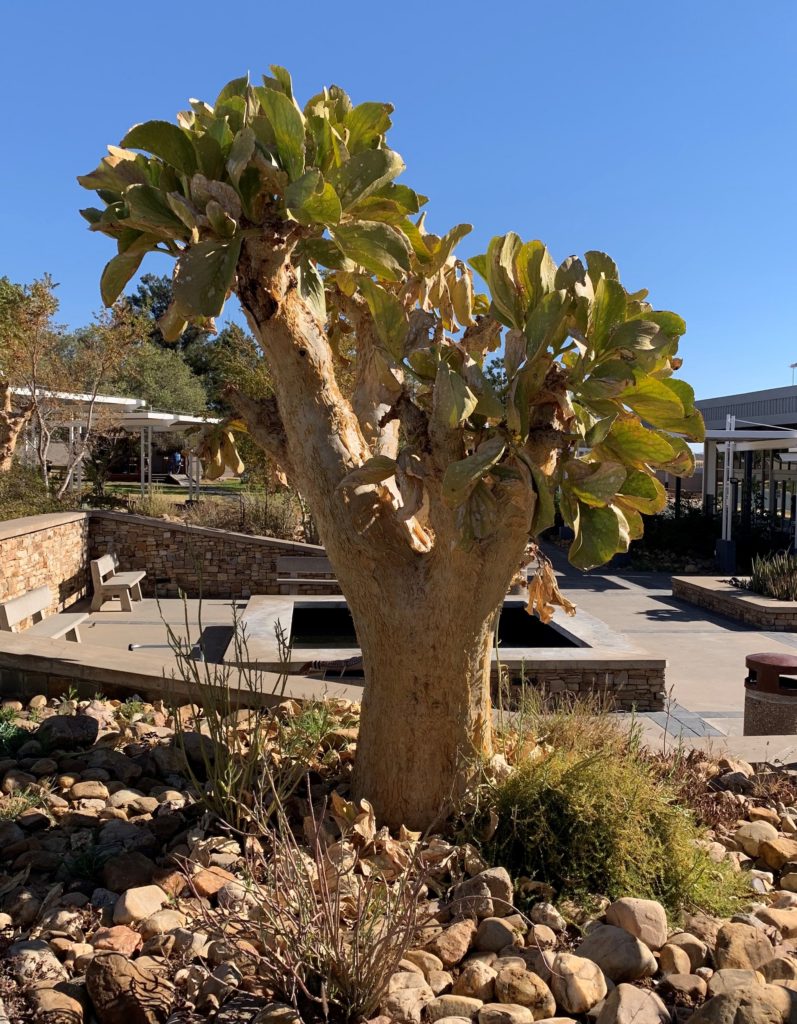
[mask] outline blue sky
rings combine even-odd
[[[20,0],[3,4],[3,159],[0,163],[1,273],[23,282],[49,270],[60,285],[61,321],[77,327],[100,305],[98,283],[102,267],[113,252],[112,240],[89,234],[77,211],[92,198],[75,183],[135,121],[172,117],[193,96],[212,101],[222,84],[248,70],[255,76],[275,62],[289,67],[300,99],[335,81],[356,100],[389,100],[396,105],[391,142],[408,164],[403,180],[431,197],[428,222],[433,231],[467,220],[475,230],[459,247],[463,257],[482,251],[492,235],[510,230],[546,241],[557,259],[594,247],[615,257],[628,288],[648,287],[656,307],[674,309],[687,318],[683,374],[702,396],[790,383],[789,363],[797,361],[794,272],[789,255],[797,229],[797,96],[797,6],[793,0],[773,0],[757,5],[729,0],[574,0],[565,3],[491,2],[277,3],[141,0],[121,8],[90,0]],[[150,256],[144,270],[170,272],[166,257]]]

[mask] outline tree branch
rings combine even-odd
[[[235,385],[229,384],[224,390],[224,396],[230,403],[238,415],[244,420],[249,434],[266,452],[293,483],[293,472],[289,455],[287,436],[279,411],[276,398],[272,396],[264,399],[254,399],[240,391]]]

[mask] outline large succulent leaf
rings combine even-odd
[[[288,186],[284,197],[286,210],[291,217],[300,223],[306,225],[314,224],[333,225],[340,221],[341,213],[341,203],[333,187],[323,179],[321,172],[314,167]]]
[[[474,411],[478,403],[478,397],[468,386],[463,377],[448,365],[445,361],[441,361],[438,367],[434,390],[434,415],[447,429],[457,429]]]
[[[229,241],[208,240],[191,246],[180,257],[176,264],[173,285],[174,300],[180,312],[188,319],[196,317],[214,317],[221,313],[226,297],[234,282],[236,267],[242,241],[241,237],[237,236]]]
[[[405,165],[399,154],[387,148],[369,150],[356,154],[340,166],[331,170],[328,176],[340,199],[343,210],[347,211],[357,203],[361,202],[394,180],[403,170]]]
[[[172,123],[160,120],[154,120],[136,125],[127,132],[120,145],[125,148],[145,151],[161,159],[182,173],[192,175],[197,169],[197,155],[190,139],[182,129]]]
[[[404,346],[408,330],[408,320],[404,309],[397,297],[369,278],[362,278],[360,282],[360,290],[365,298],[372,316],[377,335],[395,361],[400,361],[404,355]]]
[[[300,177],[304,171],[305,161],[305,128],[303,115],[291,100],[283,92],[272,89],[258,87],[258,96],[274,132],[276,150],[282,167],[287,173],[291,182]]]
[[[345,256],[366,270],[388,281],[398,281],[409,270],[410,262],[409,245],[403,233],[391,225],[362,221],[355,224],[340,224],[330,231],[331,236]]]
[[[389,103],[365,102],[358,105],[346,114],[343,122],[348,132],[347,146],[351,154],[356,154],[363,150],[372,149],[391,126],[390,116],[394,107]]]
[[[100,285],[102,300],[106,306],[110,306],[114,303],[128,283],[138,270],[146,250],[139,251],[126,251],[112,258],[103,270]]]
[[[618,552],[627,550],[630,538],[628,524],[621,510],[614,506],[596,507],[581,505],[577,532],[568,554],[569,560],[575,567],[587,570],[606,563]]]
[[[506,444],[498,435],[483,442],[473,454],[448,466],[445,471],[442,485],[444,501],[454,509],[464,503],[476,485],[488,471],[500,461],[506,449]]]

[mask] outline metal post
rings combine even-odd
[[[147,490],[150,495],[152,492],[152,441],[153,429],[151,425],[147,429]]]
[[[140,493],[143,498],[145,495],[145,433],[146,427],[142,426],[140,433]]]

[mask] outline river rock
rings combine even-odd
[[[632,981],[653,976],[657,969],[657,963],[652,953],[642,942],[625,930],[611,925],[597,925],[584,939],[575,951],[577,956],[584,957],[597,963],[605,975],[616,983]]]
[[[553,1016],[556,1010],[556,1005],[552,992],[543,979],[533,972],[520,967],[506,967],[499,972],[495,980],[495,992],[499,1002],[524,1006],[530,1009],[536,1019]]]
[[[778,836],[778,829],[771,823],[761,820],[746,822],[739,826],[734,834],[734,839],[737,844],[748,856],[758,858],[761,844],[768,841],[776,840]]]
[[[629,984],[620,984],[608,996],[604,1002],[596,1024],[670,1024],[670,1014],[662,1000],[653,991],[637,988]]]
[[[797,994],[779,986],[765,984],[739,988],[710,998],[690,1016],[690,1024],[790,1024],[795,1018],[794,1005]]]
[[[615,901],[606,910],[605,918],[608,924],[622,928],[634,936],[652,950],[659,950],[666,943],[668,930],[666,913],[663,907],[658,901],[625,897]]]
[[[786,838],[775,838],[769,841],[762,842],[759,848],[759,858],[770,868],[779,872],[787,862],[797,861],[797,840]]]
[[[448,969],[457,964],[463,959],[469,950],[475,937],[477,929],[476,923],[470,919],[454,923],[437,935],[427,944],[426,949],[440,959],[444,968]]]
[[[493,1001],[495,997],[495,980],[498,974],[491,966],[479,960],[474,960],[465,964],[453,987],[453,994],[460,995],[479,999],[483,1002],[488,1003]]]
[[[40,940],[28,940],[14,943],[8,949],[5,955],[9,963],[12,974],[21,985],[46,982],[53,984],[67,981],[69,975],[50,948],[47,942]]]
[[[131,924],[145,920],[161,909],[168,899],[167,894],[156,885],[147,885],[129,889],[120,896],[114,906],[113,919],[115,924]]]
[[[99,1024],[165,1024],[174,1000],[174,988],[162,972],[148,970],[138,962],[114,952],[95,956],[88,966],[86,972],[86,987],[94,1008]]]
[[[550,988],[557,1004],[569,1013],[580,1014],[585,1013],[602,1000],[607,995],[607,987],[604,975],[596,963],[585,958],[562,952],[554,958],[551,970]]]
[[[479,1024],[533,1024],[535,1018],[529,1007],[513,1004],[491,1003],[485,1005],[479,1010],[478,1017]]]
[[[99,724],[94,718],[81,715],[75,716],[55,715],[44,720],[40,725],[36,733],[36,738],[43,747],[49,749],[57,748],[69,750],[93,745],[97,738],[99,731]]]
[[[505,919],[497,917],[486,917],[480,923],[473,944],[475,949],[484,952],[497,952],[507,946],[511,946],[518,936],[518,932]]]
[[[693,972],[706,964],[708,956],[708,946],[703,940],[688,932],[678,932],[669,936],[667,945],[678,947],[687,953],[690,963],[690,971]]]
[[[446,1017],[463,1017],[471,1019],[477,1014],[483,1004],[480,999],[451,994],[438,997],[425,1004],[424,1015],[428,1021],[433,1022]]]
[[[714,958],[717,968],[757,969],[773,957],[773,948],[771,942],[760,928],[737,922],[729,922],[722,925],[718,932],[714,952]]]

